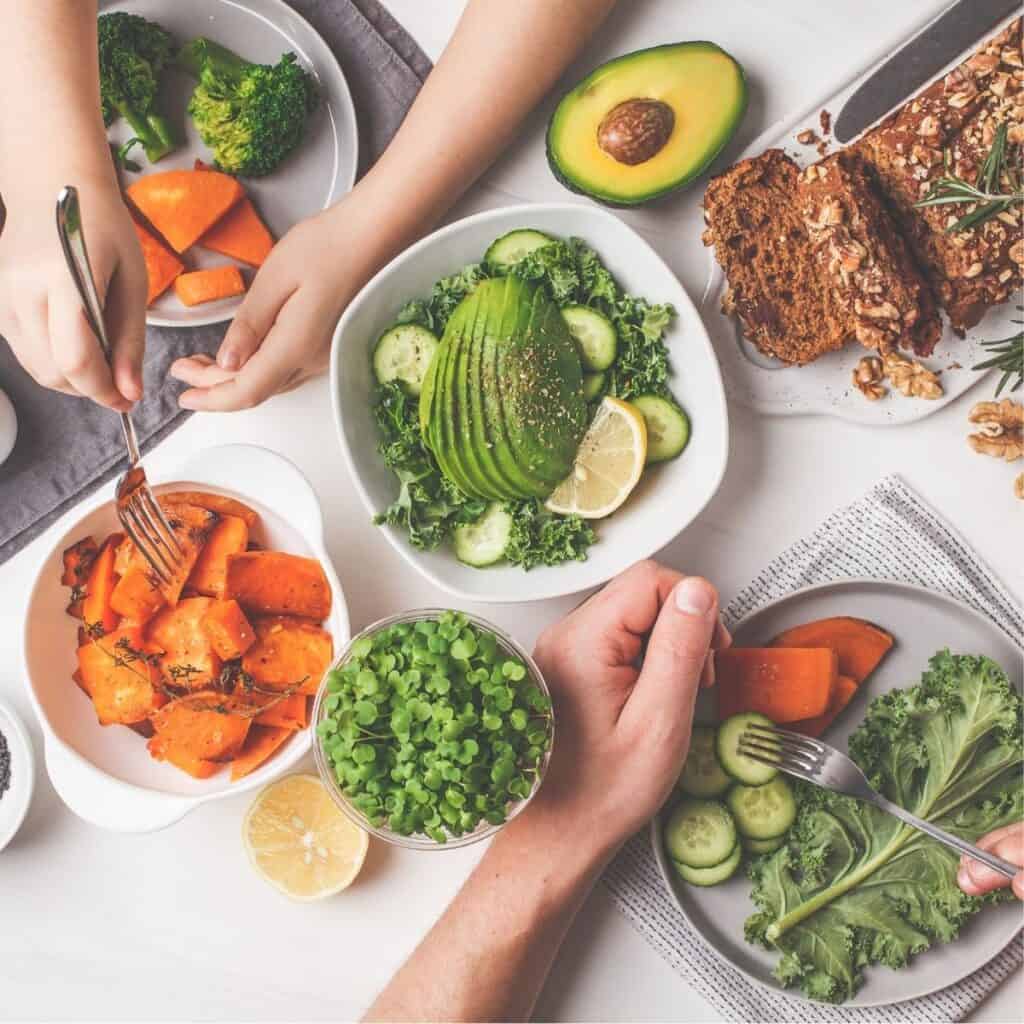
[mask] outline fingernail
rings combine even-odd
[[[697,616],[704,616],[711,610],[715,602],[715,593],[712,587],[704,580],[698,577],[688,577],[679,582],[675,589],[675,601],[677,609],[682,613]]]
[[[227,371],[233,371],[238,369],[240,365],[240,360],[236,352],[228,350],[218,353],[217,361],[218,365],[223,369]]]

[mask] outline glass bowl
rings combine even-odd
[[[321,780],[342,812],[362,829],[390,844],[415,850],[440,850],[461,848],[493,836],[528,806],[544,781],[554,744],[555,722],[553,709],[550,714],[548,749],[538,765],[532,788],[528,796],[508,806],[505,822],[497,825],[482,820],[473,831],[440,843],[424,834],[402,835],[387,828],[372,824],[341,789],[328,758],[323,749],[318,727],[326,716],[325,705],[328,676],[347,662],[356,641],[372,635],[385,628],[399,624],[414,624],[420,620],[433,619],[453,609],[425,608],[392,615],[373,623],[351,638],[322,680],[314,702],[312,727],[313,753]],[[457,612],[478,629],[491,633],[505,652],[525,664],[532,678],[550,702],[550,691],[543,676],[530,654],[511,637],[498,627],[484,619],[467,612]]]

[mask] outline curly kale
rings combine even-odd
[[[186,44],[178,54],[177,64],[199,80],[189,104],[189,112],[204,143],[212,149],[216,166],[228,173],[261,177],[274,171],[301,143],[308,115],[317,107],[318,99],[312,78],[298,63],[293,53],[284,54],[275,66],[248,62],[219,44],[201,37]]]
[[[575,515],[557,515],[549,511],[536,499],[507,503],[506,508],[512,517],[512,532],[504,554],[506,560],[527,570],[539,565],[551,566],[574,560],[585,561],[588,547],[596,541],[596,535],[587,521]]]

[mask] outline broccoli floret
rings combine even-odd
[[[276,65],[261,65],[244,60],[220,45],[204,38],[198,38],[185,45],[177,57],[178,65],[200,80],[189,103],[189,112],[204,143],[212,149],[216,165],[226,172],[248,176],[260,176],[272,172],[302,141],[307,116],[317,105],[317,95],[312,79],[301,67],[292,53],[284,54]]]
[[[157,95],[161,74],[173,58],[175,43],[170,34],[160,26],[139,16],[118,12],[100,16],[98,20],[98,46],[102,108],[105,123],[109,124],[119,116],[125,119],[141,142],[149,160],[154,163],[177,147],[177,139],[169,121],[159,108]]]

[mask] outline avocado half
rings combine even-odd
[[[547,157],[553,173],[567,188],[613,205],[642,204],[688,184],[705,170],[733,135],[747,107],[747,86],[742,66],[726,52],[711,42],[694,41],[662,45],[632,52],[602,64],[562,97],[550,120],[547,133]]]

